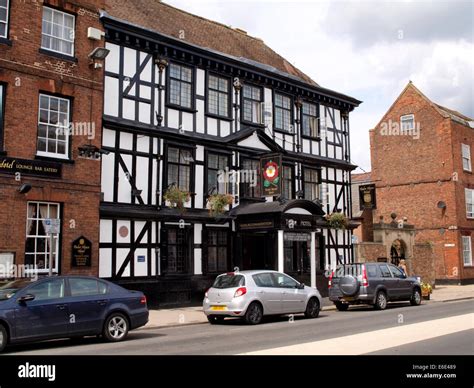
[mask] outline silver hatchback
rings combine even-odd
[[[211,324],[219,323],[226,317],[242,317],[249,324],[259,324],[264,316],[269,315],[297,314],[304,313],[307,318],[316,318],[319,314],[321,303],[321,297],[317,289],[306,286],[287,275],[281,272],[265,270],[251,270],[249,271],[232,272],[219,275],[210,289],[206,292],[203,303],[203,310]]]

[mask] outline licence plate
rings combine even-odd
[[[222,311],[227,310],[227,307],[225,306],[212,306],[211,305],[210,310],[217,311]]]

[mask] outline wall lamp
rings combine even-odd
[[[102,61],[106,58],[110,51],[110,50],[107,49],[102,47],[96,47],[88,56],[90,60],[90,65],[94,67],[95,69],[104,67],[102,63],[98,63],[97,61]]]
[[[29,192],[32,188],[31,184],[25,183],[26,184],[22,184],[18,189],[18,192],[22,194],[25,194]]]

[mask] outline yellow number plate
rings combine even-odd
[[[227,310],[227,307],[225,306],[211,306],[210,309],[214,311],[222,311]]]

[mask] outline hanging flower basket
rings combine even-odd
[[[330,228],[337,229],[346,229],[348,225],[348,220],[346,216],[342,213],[336,213],[338,212],[334,213],[330,213],[325,217],[330,227]]]
[[[186,191],[180,190],[180,189],[176,187],[172,187],[166,191],[163,197],[165,201],[169,202],[172,208],[173,207],[182,210],[184,209],[184,204],[190,200],[190,193]]]
[[[227,205],[231,205],[233,201],[233,199],[232,195],[228,194],[213,194],[208,197],[208,207],[210,214],[214,217],[224,213],[225,212],[225,208]]]

